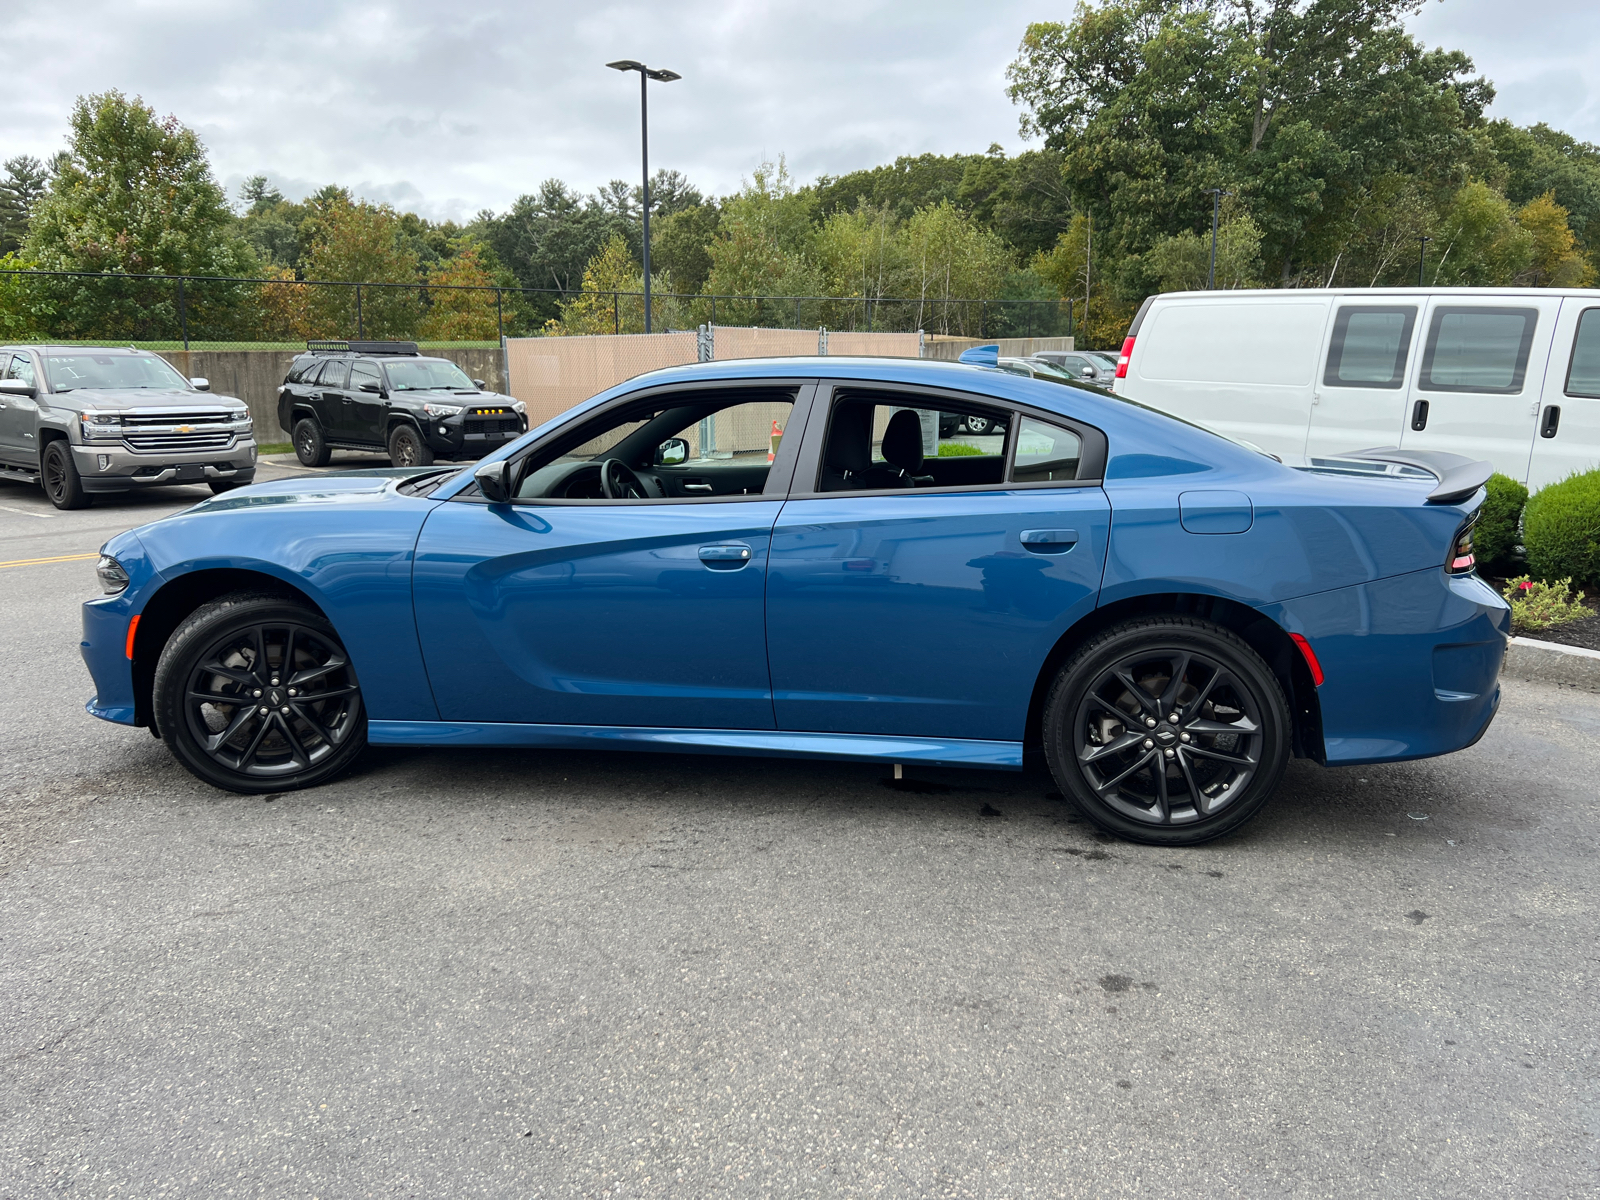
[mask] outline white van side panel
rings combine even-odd
[[[1158,297],[1141,328],[1125,384],[1117,389],[1137,400],[1253,443],[1291,462],[1302,459],[1315,375],[1329,307],[1327,297],[1296,298],[1292,292],[1275,296],[1232,299],[1176,298],[1164,302]]]
[[[1545,377],[1527,481],[1530,490],[1600,466],[1600,297],[1564,299],[1556,325],[1549,367]]]

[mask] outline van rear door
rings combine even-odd
[[[1530,461],[1528,485],[1533,490],[1571,474],[1600,467],[1600,304],[1593,298],[1569,297],[1563,301],[1555,330],[1549,370],[1545,374],[1542,402]]]
[[[1406,449],[1446,451],[1491,462],[1496,470],[1519,480],[1526,480],[1538,406],[1561,297],[1471,294],[1432,296],[1427,309],[1419,366],[1407,395],[1406,424],[1399,444]]]
[[[1426,297],[1401,295],[1376,297],[1369,294],[1337,298],[1312,405],[1305,452],[1310,462],[1356,450],[1399,444],[1403,431],[1409,370],[1414,364],[1420,312]]]

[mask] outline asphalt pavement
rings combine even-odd
[[[0,1197],[478,1197],[926,1196],[931,1197],[1581,1197],[1600,1185],[1600,1030],[1596,924],[1600,696],[1506,680],[1501,716],[1480,745],[1445,760],[1331,771],[1296,762],[1264,815],[1236,837],[1190,852],[1107,841],[1074,818],[1044,775],[915,770],[897,788],[880,766],[637,754],[369,750],[354,773],[324,788],[265,800],[215,792],[181,770],[149,732],[101,724],[82,711],[92,686],[78,656],[78,603],[94,593],[92,553],[106,536],[204,497],[184,488],[62,515],[20,484],[0,487]]]

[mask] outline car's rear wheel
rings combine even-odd
[[[51,442],[46,446],[41,463],[41,483],[51,503],[59,509],[70,510],[87,507],[91,500],[84,488],[68,443],[59,439]]]
[[[416,428],[409,424],[402,423],[395,426],[389,435],[388,448],[392,464],[397,467],[428,466],[434,462],[434,453]]]
[[[1042,731],[1047,760],[1064,796],[1095,824],[1128,840],[1160,845],[1191,845],[1219,837],[1240,827],[1263,807],[1281,778],[1290,750],[1290,714],[1281,686],[1266,664],[1238,635],[1209,622],[1185,617],[1154,617],[1123,623],[1093,638],[1064,664],[1047,699]]]
[[[311,418],[303,418],[296,423],[292,432],[292,440],[297,458],[306,467],[322,467],[327,465],[331,457],[331,450],[327,445],[318,423]]]
[[[357,677],[333,627],[308,605],[283,597],[238,592],[200,607],[177,628],[161,653],[154,679],[154,707],[158,728],[181,763],[200,779],[219,787],[242,793],[281,792],[323,783],[348,767],[366,744],[366,718]]]
[[[969,415],[965,419],[965,423],[968,433],[975,435],[983,435],[988,432],[991,424],[989,419],[982,417]]]

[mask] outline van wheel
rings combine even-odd
[[[1082,646],[1061,669],[1047,700],[1042,731],[1047,760],[1063,795],[1095,825],[1129,840],[1164,846],[1194,845],[1233,832],[1258,813],[1274,791],[1287,764],[1290,747],[1290,714],[1282,688],[1264,661],[1237,635],[1210,622],[1186,617],[1157,617],[1130,621],[1111,628]]]
[[[292,438],[296,455],[299,461],[307,467],[322,467],[327,465],[331,457],[331,452],[316,421],[309,418],[303,418],[295,424],[292,434]]]
[[[388,441],[388,449],[392,465],[398,467],[427,466],[434,462],[434,454],[415,426],[403,423],[397,425],[391,430]]]
[[[347,768],[366,744],[367,723],[358,680],[334,628],[318,612],[298,601],[265,594],[234,593],[200,607],[179,626],[163,649],[154,675],[153,706],[159,731],[182,765],[201,780],[229,791],[254,794],[287,791],[323,783]]]
[[[57,438],[46,446],[41,463],[41,483],[51,503],[58,509],[71,510],[87,507],[91,501],[84,489],[68,443]]]

